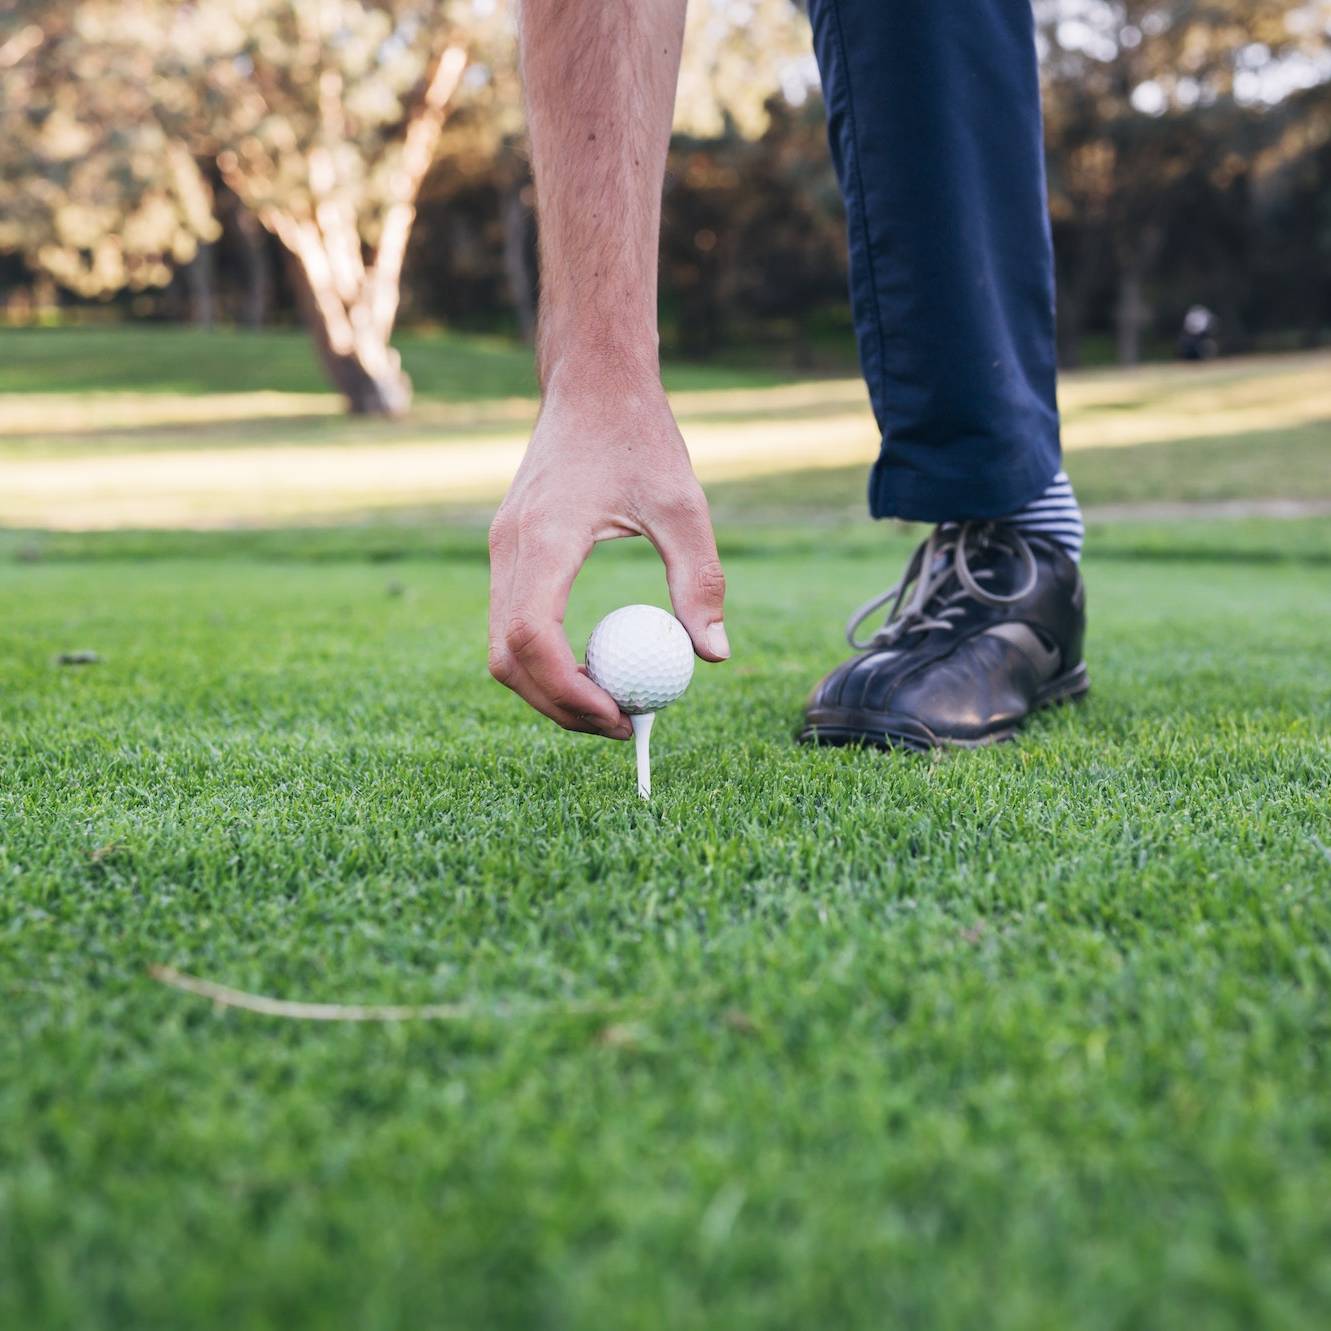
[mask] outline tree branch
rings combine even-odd
[[[395,198],[385,211],[378,246],[367,279],[371,324],[386,338],[391,331],[400,298],[400,278],[409,236],[415,215],[415,199],[433,158],[446,118],[448,106],[456,91],[468,61],[467,51],[456,45],[443,49],[428,82],[418,110],[409,123],[402,143],[400,160],[390,182]]]
[[[0,46],[0,70],[14,67],[40,47],[45,39],[45,34],[37,24],[29,24],[18,31]]]

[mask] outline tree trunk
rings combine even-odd
[[[465,49],[451,45],[440,51],[381,183],[385,190],[378,198],[377,239],[372,250],[366,245],[362,215],[371,201],[340,188],[337,162],[327,143],[346,139],[341,76],[329,69],[319,80],[320,139],[307,149],[308,196],[297,193],[287,207],[266,196],[275,167],[260,169],[261,189],[235,149],[227,148],[217,154],[217,164],[225,182],[286,249],[296,297],[325,369],[353,413],[400,416],[411,407],[411,383],[389,341],[399,307],[402,267],[415,213],[415,201],[442,131],[446,110],[468,62]]]
[[[1056,301],[1057,305],[1056,334],[1058,365],[1064,368],[1079,368],[1083,361],[1083,344],[1087,311],[1097,277],[1102,267],[1102,255],[1098,244],[1082,243],[1062,232],[1062,239],[1056,238],[1055,253],[1058,261]]]
[[[190,323],[196,328],[210,332],[214,325],[214,250],[212,244],[200,241],[194,257],[183,269],[189,301]]]
[[[536,321],[536,278],[533,239],[533,211],[526,199],[530,185],[520,181],[507,191],[503,203],[503,257],[510,297],[516,311],[523,340],[531,344],[534,338]]]
[[[1057,358],[1059,367],[1069,369],[1080,368],[1082,361],[1081,345],[1083,316],[1080,302],[1060,284],[1058,298],[1058,308],[1056,324]]]
[[[809,332],[807,316],[807,306],[803,306],[794,318],[793,365],[799,371],[806,373],[812,372],[816,366],[816,359],[811,338]]]
[[[401,370],[397,353],[389,348],[384,356],[372,358],[384,362],[378,365],[356,353],[342,355],[332,350],[316,333],[315,340],[328,375],[345,399],[351,414],[395,417],[403,415],[411,408],[412,387],[409,377]]]
[[[1312,297],[1299,321],[1299,345],[1302,350],[1313,350],[1319,348],[1323,340],[1323,327],[1321,301],[1317,298],[1321,295],[1313,284],[1311,293]]]
[[[317,288],[297,255],[289,256],[290,275],[299,306],[322,363],[332,383],[342,393],[352,414],[399,416],[408,412],[412,399],[412,384],[401,366],[399,353],[365,321],[340,309],[335,292]],[[335,336],[328,313],[330,307],[338,309],[340,336]]]
[[[1141,268],[1134,263],[1120,265],[1118,302],[1116,312],[1116,343],[1118,364],[1126,366],[1139,364],[1141,357],[1141,335],[1147,316]]]
[[[266,322],[272,295],[272,266],[265,230],[250,211],[237,201],[234,213],[236,228],[242,243],[246,276],[246,289],[244,305],[244,324],[252,330],[260,330]]]

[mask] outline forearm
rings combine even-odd
[[[682,44],[686,0],[522,0],[519,19],[522,61],[539,215],[542,296],[538,341],[538,368],[545,391],[571,380],[582,392],[603,385],[612,391],[622,383],[657,373],[658,351],[656,294],[661,196]]]
[[[519,22],[541,241],[541,310],[537,349],[544,403],[524,459],[491,528],[491,672],[531,704],[563,727],[626,739],[632,732],[617,703],[578,669],[562,626],[572,583],[596,541],[641,534],[652,541],[665,561],[672,603],[701,657],[716,662],[730,654],[723,624],[724,581],[704,497],[659,379],[656,296],[661,193],[679,64],[686,0],[522,0]]]

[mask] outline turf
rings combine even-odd
[[[89,392],[206,393],[263,391],[320,394],[330,391],[305,334],[296,328],[253,332],[220,329],[204,332],[170,326],[111,326],[106,327],[0,328],[0,392],[67,394]],[[508,339],[441,332],[406,332],[394,339],[419,396],[428,399],[471,400],[537,396],[530,348]],[[767,385],[788,377],[759,367],[713,367],[685,362],[667,366],[668,386],[680,389]]]
[[[1088,506],[1241,501],[1293,498],[1302,502],[1331,500],[1331,422],[1292,428],[1249,431],[1229,437],[1201,437],[1133,447],[1090,447],[1069,452],[1064,462],[1081,501]],[[743,519],[758,511],[769,518],[814,515],[858,516],[864,508],[865,469],[861,466],[794,471],[715,487],[712,504],[721,518]]]
[[[1040,719],[1017,745],[938,759],[797,749],[789,740],[804,690],[838,656],[837,615],[889,577],[905,543],[798,526],[728,540],[733,662],[709,669],[657,729],[656,801],[635,799],[629,750],[548,729],[486,678],[481,644],[486,576],[476,536],[373,533],[11,538],[0,552],[0,725],[0,1325],[29,1328],[948,1328],[1324,1327],[1331,1318],[1331,886],[1326,524],[1246,524],[1235,542],[1146,528],[1106,538],[1089,555],[1092,699]],[[147,978],[156,962],[288,999],[468,1003],[466,1020],[373,1027],[301,1025],[216,1009]],[[620,602],[662,597],[655,562],[626,544],[600,552],[576,592],[573,635]],[[56,654],[86,647],[101,664],[60,667]]]
[[[401,346],[421,391],[411,416],[400,422],[347,417],[319,379],[306,340],[295,332],[198,334],[167,329],[0,329],[0,524],[52,528],[327,525],[332,522],[484,520],[504,493],[536,413],[527,349],[492,339],[407,334]],[[1061,385],[1067,467],[1086,506],[1296,499],[1306,510],[1327,511],[1331,495],[1331,355],[1325,352],[1067,375]],[[774,375],[719,365],[672,365],[666,375],[680,423],[722,523],[861,520],[865,470],[879,443],[862,384],[845,379],[779,384]]]

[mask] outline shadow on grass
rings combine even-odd
[[[203,560],[315,563],[329,561],[380,563],[414,560],[485,564],[488,558],[484,519],[466,518],[442,523],[380,524],[214,531],[132,531],[102,532],[0,531],[0,567],[65,562]],[[1256,518],[1196,522],[1090,524],[1088,535],[1088,563],[1123,560],[1331,566],[1331,518],[1272,519]],[[806,556],[811,560],[831,556],[881,561],[885,576],[890,576],[927,529],[920,525],[873,523],[857,517],[840,521],[717,526],[718,544],[724,559]],[[643,539],[613,542],[613,558],[652,561],[658,556]]]

